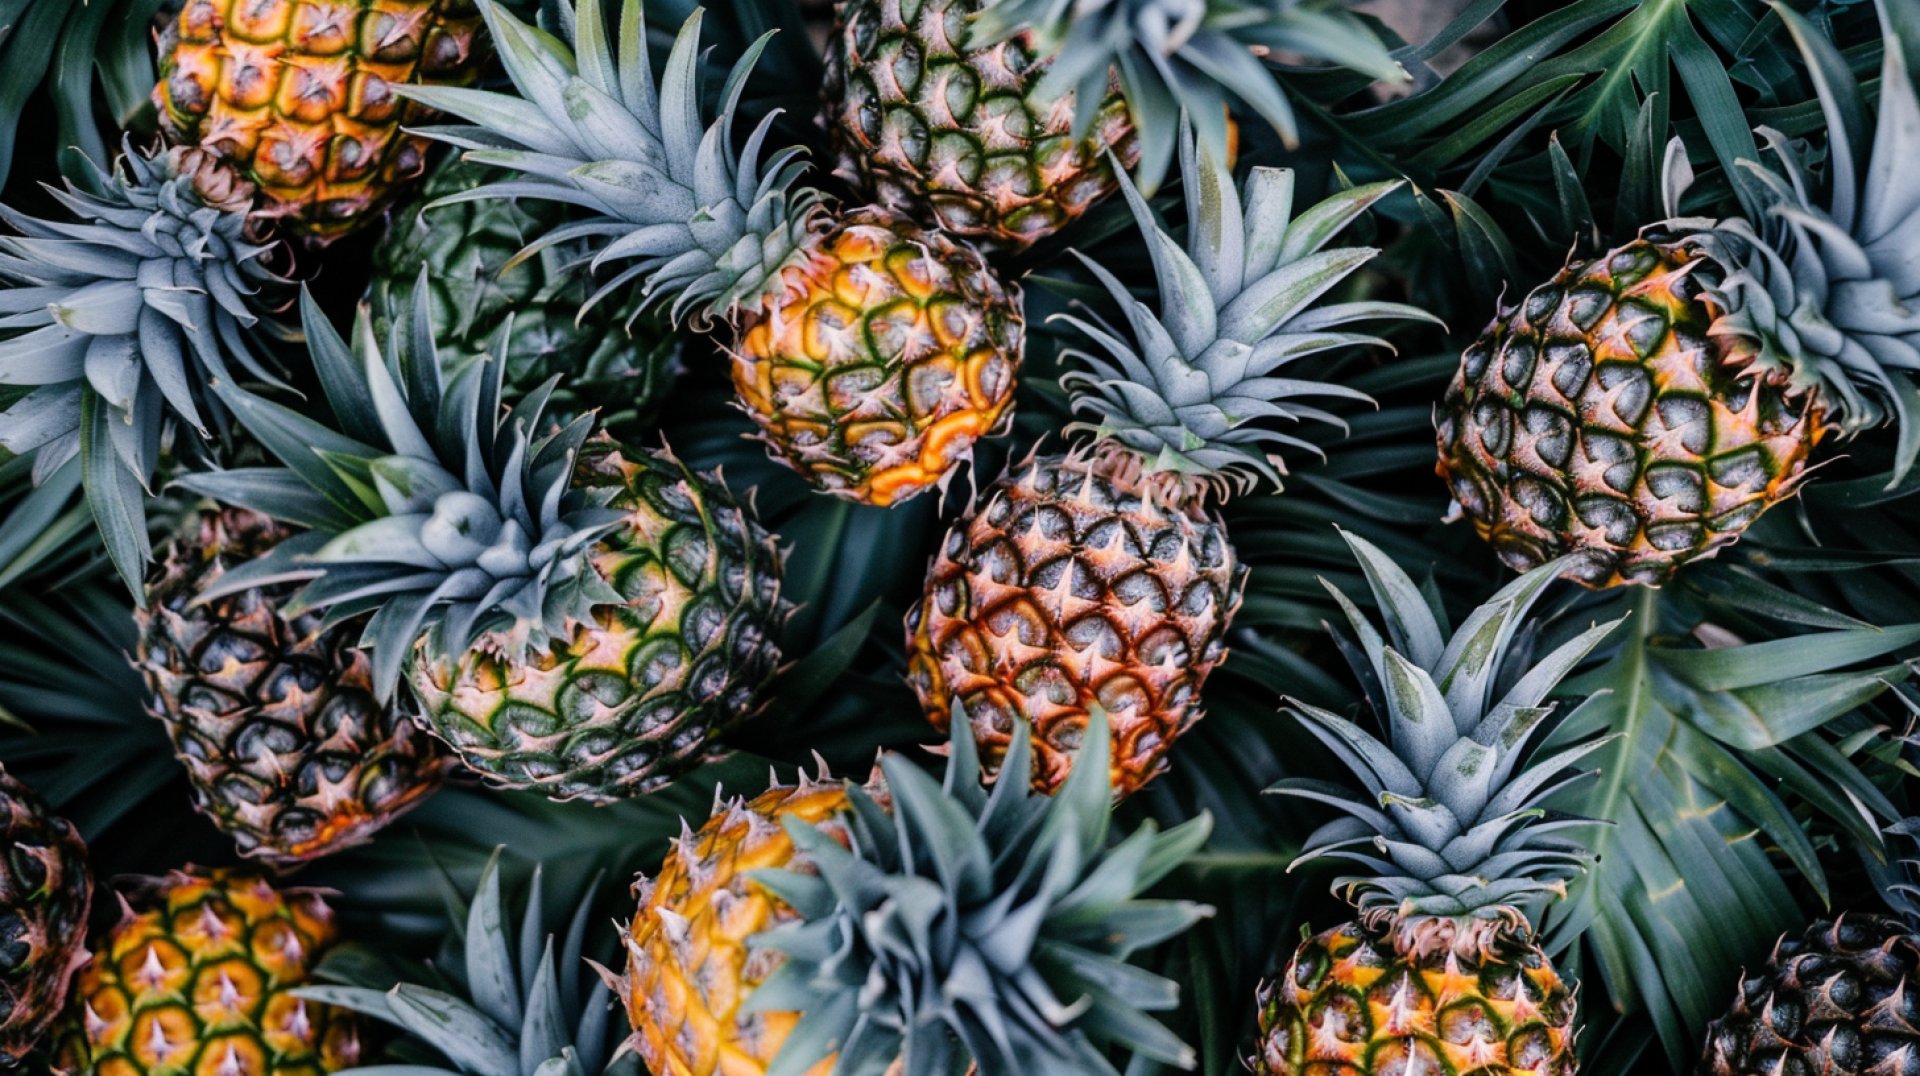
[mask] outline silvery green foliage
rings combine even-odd
[[[1141,457],[1150,472],[1172,472],[1246,488],[1262,477],[1278,486],[1283,467],[1274,452],[1283,448],[1320,451],[1306,439],[1271,428],[1269,421],[1316,421],[1345,428],[1342,419],[1305,401],[1334,398],[1371,402],[1365,394],[1335,383],[1275,375],[1300,358],[1349,347],[1388,346],[1383,339],[1339,327],[1377,319],[1435,319],[1416,307],[1381,301],[1340,302],[1316,307],[1314,303],[1380,252],[1366,247],[1322,248],[1400,182],[1380,182],[1346,190],[1294,214],[1294,173],[1289,169],[1254,168],[1243,189],[1236,189],[1230,170],[1197,150],[1190,135],[1182,138],[1182,161],[1189,225],[1186,249],[1160,227],[1134,185],[1121,173],[1121,187],[1149,248],[1160,293],[1157,316],[1105,267],[1082,255],[1081,260],[1106,288],[1124,314],[1124,329],[1094,317],[1060,316],[1105,350],[1107,358],[1071,351],[1089,368],[1061,378],[1075,392],[1074,407],[1097,420],[1075,426],[1110,438]]]
[[[541,416],[554,379],[503,410],[499,347],[443,373],[427,323],[424,289],[418,289],[414,315],[396,323],[383,348],[364,308],[356,324],[356,351],[350,351],[309,298],[303,295],[303,318],[313,359],[337,424],[330,426],[244,391],[222,386],[221,397],[239,420],[285,467],[242,468],[188,476],[181,484],[196,492],[308,529],[254,561],[229,571],[207,592],[211,597],[277,582],[307,580],[287,610],[325,609],[325,627],[371,612],[363,639],[371,645],[376,690],[390,699],[415,640],[425,635],[437,654],[460,654],[482,633],[502,629],[528,647],[566,635],[570,622],[588,619],[596,605],[622,600],[589,561],[592,548],[624,515],[573,484],[575,464],[594,424],[590,413],[547,433]]]
[[[1831,419],[1848,433],[1889,422],[1897,424],[1899,441],[1890,482],[1899,483],[1920,452],[1920,257],[1920,182],[1912,168],[1920,158],[1920,104],[1894,22],[1885,20],[1877,123],[1868,142],[1863,95],[1837,49],[1795,11],[1778,9],[1809,65],[1829,131],[1824,206],[1816,180],[1784,134],[1766,126],[1755,129],[1771,159],[1741,161],[1737,177],[1759,214],[1715,221],[1678,216],[1678,202],[1693,177],[1677,139],[1668,149],[1666,187],[1670,226],[1699,232],[1695,240],[1720,271],[1706,291],[1726,311],[1714,328],[1748,342],[1757,351],[1756,368],[1786,378],[1797,390],[1816,390]]]
[[[797,848],[818,871],[767,870],[752,876],[798,911],[800,919],[757,936],[751,944],[785,954],[784,964],[749,997],[749,1011],[800,1011],[802,1017],[767,1076],[797,1076],[833,1052],[838,1076],[879,1076],[899,1058],[907,1076],[960,1076],[972,1060],[983,1076],[1052,1072],[1116,1076],[1104,1048],[1120,1047],[1144,1058],[1192,1068],[1194,1052],[1148,1013],[1173,1009],[1178,1003],[1178,984],[1127,963],[1132,954],[1184,932],[1212,910],[1189,902],[1139,899],[1141,894],[1200,849],[1212,828],[1207,814],[1162,833],[1150,822],[1110,847],[1109,722],[1096,713],[1070,778],[1053,798],[1030,788],[1031,743],[1026,725],[1017,723],[1001,778],[989,792],[979,784],[980,765],[965,716],[955,718],[945,779],[939,783],[897,754],[881,760],[891,804],[883,807],[862,787],[849,785],[851,850],[821,830],[789,818],[786,824]]]
[[[585,240],[596,248],[592,266],[631,261],[595,293],[597,302],[636,283],[647,298],[672,296],[674,316],[720,314],[755,298],[800,248],[817,217],[817,193],[791,190],[803,168],[799,146],[778,150],[762,167],[757,161],[777,116],[763,117],[736,156],[731,130],[744,86],[770,35],[757,39],[734,65],[724,86],[716,120],[703,125],[699,75],[701,10],[696,8],[680,29],[657,81],[650,62],[639,0],[622,0],[617,35],[609,37],[601,0],[578,0],[570,11],[560,6],[563,39],[520,21],[491,0],[477,0],[516,94],[413,85],[394,90],[468,124],[423,127],[421,133],[465,150],[468,161],[510,169],[516,177],[450,196],[443,203],[516,197],[548,199],[581,207],[589,216],[543,235],[528,250]]]
[[[1620,622],[1592,626],[1529,667],[1508,667],[1530,607],[1566,565],[1554,561],[1519,576],[1474,611],[1451,637],[1414,582],[1378,548],[1350,533],[1344,537],[1357,556],[1385,620],[1385,636],[1345,595],[1326,585],[1351,622],[1354,640],[1339,640],[1385,729],[1384,739],[1329,711],[1291,700],[1288,709],[1360,779],[1360,790],[1310,778],[1290,778],[1273,787],[1276,792],[1330,804],[1347,814],[1314,832],[1300,860],[1330,857],[1357,863],[1363,872],[1338,878],[1334,888],[1347,892],[1364,915],[1407,911],[1438,916],[1466,916],[1556,893],[1592,859],[1582,845],[1561,835],[1594,822],[1555,814],[1545,806],[1564,787],[1588,775],[1572,767],[1608,741],[1599,737],[1539,759],[1531,758],[1556,708],[1546,697]]]
[[[1264,119],[1290,144],[1298,137],[1293,105],[1259,55],[1275,51],[1333,63],[1392,83],[1410,78],[1372,30],[1346,10],[1345,0],[989,0],[974,26],[974,42],[984,44],[1030,33],[1036,50],[1053,58],[1034,96],[1043,100],[1074,94],[1076,137],[1086,132],[1116,73],[1141,141],[1140,179],[1151,191],[1169,168],[1183,114],[1197,125],[1204,152],[1218,161],[1228,160],[1230,103],[1240,102]]]
[[[111,171],[94,167],[86,190],[72,181],[48,192],[72,215],[69,221],[44,220],[1,206],[0,217],[19,235],[0,238],[0,392],[0,448],[21,455],[33,453],[36,484],[79,456],[89,505],[115,566],[136,594],[151,551],[143,504],[169,431],[182,426],[205,438],[225,419],[206,386],[244,375],[269,383],[275,380],[254,354],[248,336],[263,323],[256,305],[260,289],[278,281],[262,260],[271,248],[251,242],[245,232],[252,189],[199,150],[177,148],[144,155],[128,145]]]
[[[384,990],[363,984],[308,986],[294,991],[300,997],[349,1009],[401,1028],[445,1056],[446,1067],[413,1066],[405,1070],[419,1075],[453,1071],[474,1076],[643,1076],[637,1055],[618,1051],[617,1009],[607,983],[591,976],[582,952],[596,888],[590,885],[571,918],[565,937],[542,936],[541,872],[536,867],[516,935],[503,902],[498,849],[484,871],[466,913],[463,960],[447,990],[405,981]],[[359,981],[353,961],[324,962],[319,976]],[[345,1072],[375,1073],[392,1070],[371,1066]],[[582,983],[594,984],[583,995]]]

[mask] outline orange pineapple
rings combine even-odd
[[[316,241],[328,241],[373,218],[403,185],[423,172],[428,142],[401,129],[422,122],[427,111],[393,93],[394,85],[419,82],[459,85],[472,81],[480,18],[471,0],[189,0],[162,36],[161,78],[153,93],[166,133],[177,142],[206,147],[237,166],[260,188],[260,215],[285,220],[298,232]]]

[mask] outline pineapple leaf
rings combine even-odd
[[[1617,737],[1594,755],[1598,779],[1562,790],[1556,800],[1563,808],[1610,823],[1587,838],[1599,861],[1550,914],[1547,931],[1554,945],[1576,949],[1623,1011],[1646,1013],[1674,1066],[1684,1068],[1707,1021],[1718,1015],[1741,967],[1761,959],[1774,936],[1802,920],[1793,892],[1768,854],[1771,845],[1824,901],[1829,883],[1811,841],[1770,777],[1791,777],[1796,769],[1825,774],[1819,781],[1870,789],[1853,760],[1834,750],[1820,727],[1886,690],[1905,670],[1855,667],[1914,638],[1906,630],[1831,632],[1803,651],[1789,647],[1784,657],[1765,642],[1724,650],[1689,649],[1670,642],[1696,626],[1658,591],[1642,590],[1631,598],[1633,622],[1599,666],[1565,685],[1566,692],[1590,698],[1554,734],[1560,745],[1610,729]],[[1842,825],[1859,826],[1858,807],[1830,793],[1822,801]]]

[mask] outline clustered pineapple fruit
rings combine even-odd
[[[1335,243],[1405,184],[1314,180],[1265,164],[1234,180],[1235,117],[1257,116],[1296,148],[1296,112],[1266,60],[1328,59],[1377,80],[1405,77],[1388,46],[1332,0],[1279,0],[1269,8],[1202,0],[839,0],[826,41],[820,123],[848,204],[813,184],[776,111],[746,95],[767,39],[709,73],[698,8],[670,35],[633,0],[186,0],[159,13],[156,148],[135,147],[52,190],[52,216],[1,210],[0,444],[42,483],[74,466],[109,562],[134,593],[132,656],[202,814],[259,866],[287,873],[371,840],[461,772],[491,788],[601,805],[658,792],[710,760],[776,695],[788,615],[785,552],[744,492],[658,442],[662,401],[716,352],[766,451],[818,493],[880,509],[941,488],[1011,421],[1030,333],[1020,265],[1117,192],[1150,257],[1152,302],[1102,260],[1081,255],[1091,306],[1052,318],[1067,333],[1064,447],[1022,457],[954,515],[905,621],[906,685],[947,742],[941,777],[890,751],[865,783],[804,776],[716,802],[635,885],[616,970],[580,991],[590,890],[565,936],[542,929],[539,879],[510,927],[497,852],[467,905],[457,967],[374,989],[353,950],[323,969],[339,933],[324,894],[251,869],[187,867],[127,885],[118,922],[86,939],[93,881],[78,830],[0,771],[0,1065],[46,1050],[61,1074],[321,1074],[378,1062],[371,1022],[395,1024],[466,1071],[684,1076],[929,1076],[1195,1068],[1203,1056],[1160,1020],[1182,993],[1141,958],[1214,912],[1148,892],[1177,874],[1206,875],[1207,812],[1171,828],[1114,807],[1173,766],[1227,648],[1247,580],[1227,510],[1317,443],[1279,423],[1341,423],[1328,401],[1372,402],[1313,362],[1386,349],[1374,331],[1433,315],[1368,293],[1373,248]],[[1438,470],[1462,515],[1519,574],[1453,629],[1409,567],[1349,534],[1368,597],[1327,584],[1373,724],[1292,698],[1285,710],[1353,774],[1353,786],[1295,776],[1272,789],[1342,815],[1310,836],[1298,861],[1339,860],[1354,919],[1303,937],[1247,1006],[1260,1076],[1573,1075],[1578,990],[1542,937],[1548,907],[1595,862],[1562,798],[1604,741],[1555,742],[1557,702],[1616,622],[1563,634],[1541,655],[1538,601],[1560,575],[1593,587],[1668,583],[1809,482],[1822,444],[1893,424],[1896,488],[1920,454],[1910,415],[1920,343],[1920,198],[1900,167],[1920,155],[1920,117],[1896,0],[1887,0],[1871,142],[1859,86],[1810,20],[1781,7],[1828,125],[1824,172],[1777,130],[1730,182],[1746,212],[1710,218],[1680,139],[1666,154],[1667,218],[1503,306],[1437,401]],[[1891,914],[1839,912],[1782,937],[1707,1031],[1702,1075],[1867,1076],[1920,1074],[1914,864],[1899,861],[1881,895]],[[349,337],[298,280],[337,238],[381,228]],[[146,510],[164,485],[200,496],[155,552]],[[1181,201],[1149,201],[1177,160]]]

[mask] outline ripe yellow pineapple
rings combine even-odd
[[[703,136],[681,136],[702,129],[700,102],[677,81],[697,60],[701,15],[697,10],[681,27],[656,93],[638,0],[623,0],[617,35],[579,33],[573,42],[537,32],[490,0],[478,0],[519,96],[460,93],[420,85],[403,93],[473,125],[432,132],[461,145],[488,144],[475,158],[519,174],[460,196],[467,201],[518,194],[589,206],[593,211],[549,240],[585,235],[606,238],[595,264],[629,262],[602,289],[606,296],[629,286],[695,324],[722,323],[730,333],[736,395],[775,457],[821,491],[861,503],[890,506],[934,487],[971,455],[976,442],[1007,423],[1025,337],[1019,289],[996,275],[977,249],[915,223],[888,205],[833,211],[811,190],[798,187],[797,147],[757,160],[773,117],[759,124],[737,156],[728,134],[756,45],[734,71],[718,117]],[[578,0],[574,26],[594,26],[604,18],[600,0]],[[646,175],[639,185],[603,182],[605,175]],[[536,128],[506,118],[537,114],[547,121]],[[596,132],[622,131],[624,141],[611,142]]]
[[[147,881],[131,897],[136,908],[108,933],[75,984],[75,1001],[60,1036],[53,1069],[68,1076],[156,1076],[191,1073],[244,1074],[248,1076],[313,1076],[355,1066],[363,1058],[357,1023],[349,1014],[293,995],[336,936],[331,911],[316,892],[277,889],[261,877],[240,871],[190,869]]]
[[[747,1076],[764,1072],[791,1033],[799,1015],[789,1012],[751,1014],[743,1008],[752,991],[772,972],[778,957],[748,947],[754,935],[797,918],[795,910],[751,879],[752,870],[793,869],[801,864],[784,819],[844,832],[844,817],[851,807],[845,787],[837,781],[802,779],[798,784],[775,786],[749,800],[733,799],[694,833],[684,833],[653,879],[641,879],[634,887],[639,906],[627,936],[628,970],[620,989],[635,1034],[631,1042],[651,1072],[668,1076]],[[828,1076],[832,1068],[829,1060],[808,1069],[808,1076]]]
[[[394,85],[415,82],[461,85],[474,78],[480,19],[470,0],[188,0],[162,36],[161,78],[153,93],[166,133],[177,142],[204,147],[234,164],[259,187],[261,216],[283,219],[302,235],[325,242],[373,218],[406,182],[423,173],[428,142],[401,129],[425,119],[425,111],[393,93]]]
[[[1370,248],[1326,248],[1338,231],[1394,188],[1382,183],[1346,191],[1294,216],[1292,172],[1255,168],[1244,189],[1189,140],[1184,155],[1191,232],[1187,251],[1160,228],[1130,181],[1122,186],[1153,252],[1161,299],[1157,316],[1098,264],[1087,263],[1126,313],[1129,330],[1075,317],[1062,318],[1107,350],[1108,358],[1074,353],[1089,367],[1062,378],[1075,410],[1089,417],[1069,430],[1093,435],[1063,455],[1037,456],[1013,467],[950,532],[929,569],[922,598],[907,618],[908,677],[931,721],[944,729],[954,701],[964,705],[989,766],[996,766],[1015,728],[1030,726],[1039,762],[1032,779],[1043,789],[1060,787],[1090,720],[1112,727],[1112,785],[1120,796],[1136,791],[1166,769],[1173,742],[1200,718],[1203,682],[1226,654],[1226,635],[1245,578],[1216,503],[1234,490],[1281,478],[1275,448],[1306,443],[1253,418],[1331,418],[1308,401],[1359,394],[1277,369],[1300,358],[1373,338],[1324,332],[1323,327],[1366,319],[1423,315],[1392,304],[1313,303],[1375,254]]]
[[[974,442],[996,430],[1010,411],[1022,336],[1018,291],[1002,285],[978,252],[879,208],[867,207],[839,217],[796,264],[783,268],[759,310],[742,313],[732,366],[736,393],[778,457],[823,490],[874,505],[892,505],[936,484],[971,452]]]
[[[697,833],[684,830],[655,878],[636,885],[639,907],[627,933],[627,971],[610,979],[625,1001],[634,1032],[629,1044],[655,1076],[830,1076],[834,1073],[928,1074],[1046,1072],[1117,1076],[1106,1051],[1116,1045],[1150,1060],[1191,1068],[1195,1055],[1147,1014],[1177,1004],[1176,985],[1126,962],[1135,951],[1182,931],[1211,911],[1183,901],[1140,901],[1139,895],[1201,848],[1211,831],[1205,816],[1161,834],[1151,822],[1111,846],[1104,729],[1087,737],[1085,774],[1051,798],[1013,780],[987,792],[970,737],[956,733],[943,782],[899,756],[887,756],[868,785],[804,779],[719,806]],[[1031,745],[1023,732],[1009,746],[1008,765],[1028,765]]]

